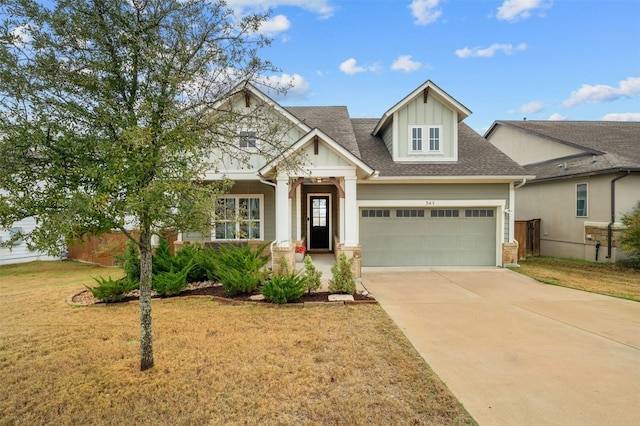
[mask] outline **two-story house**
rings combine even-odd
[[[249,117],[251,108],[268,108],[277,120],[289,123],[287,134],[289,148],[278,159],[265,164],[250,124],[243,130],[242,149],[256,147],[256,153],[243,165],[230,159],[220,158],[216,170],[207,174],[207,179],[214,180],[225,176],[235,181],[232,189],[217,201],[217,213],[210,232],[205,234],[182,233],[177,241],[224,241],[246,239],[273,241],[274,253],[292,253],[295,244],[304,244],[309,251],[343,253],[357,258],[356,273],[363,267],[499,266],[516,261],[514,230],[514,183],[527,177],[525,170],[462,122],[472,112],[432,82],[427,81],[376,119],[350,118],[347,107],[283,107],[251,85],[220,103],[236,109],[246,109]],[[296,169],[284,163],[295,155],[302,162]]]

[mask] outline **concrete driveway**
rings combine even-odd
[[[480,425],[640,425],[640,303],[542,284],[506,269],[450,270],[363,269],[363,284],[406,335],[421,355]]]

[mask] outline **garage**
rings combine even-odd
[[[362,249],[362,266],[496,266],[496,208],[439,208],[435,209],[419,208],[360,208],[360,242]]]

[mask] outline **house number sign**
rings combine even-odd
[[[436,204],[436,202],[432,200],[425,200],[425,205],[428,206],[435,206]]]

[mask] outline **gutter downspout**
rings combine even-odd
[[[611,209],[611,214],[610,221],[607,227],[607,254],[606,258],[610,259],[612,255],[612,227],[615,222],[615,183],[616,181],[628,176],[632,173],[629,169],[626,174],[617,176],[611,180],[611,186],[610,193],[611,201],[610,199]]]

